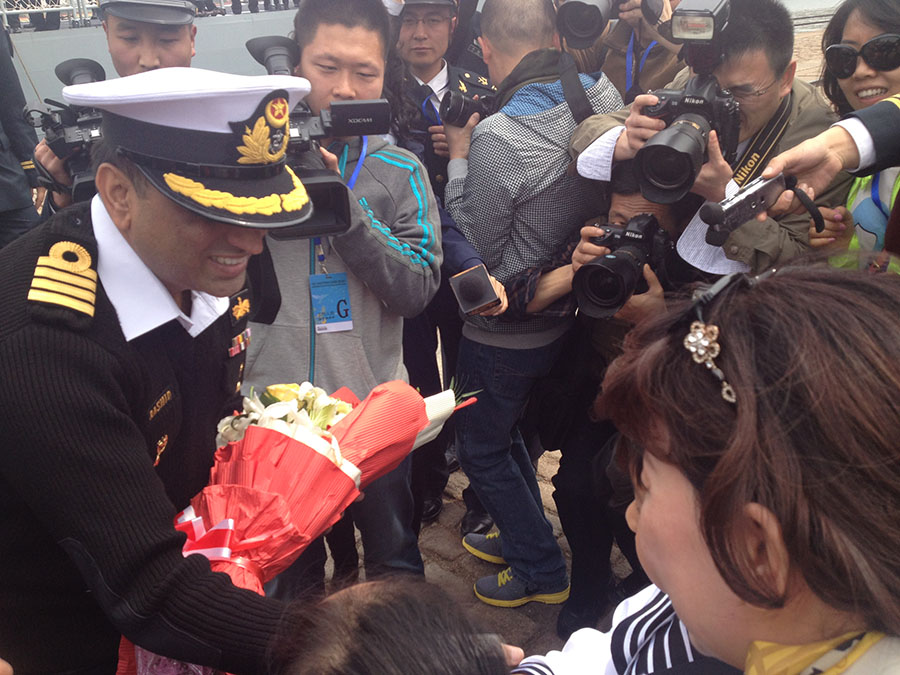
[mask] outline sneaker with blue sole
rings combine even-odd
[[[531,602],[540,602],[546,604],[561,604],[569,598],[570,587],[567,580],[555,587],[547,588],[530,588],[525,583],[514,576],[511,568],[506,568],[498,574],[483,577],[474,584],[474,591],[477,598],[488,605],[507,608],[518,607]]]
[[[506,562],[502,555],[502,546],[499,532],[492,532],[486,535],[472,533],[468,534],[463,538],[462,543],[463,547],[474,556],[482,560],[495,564],[506,565]]]

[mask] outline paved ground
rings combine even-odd
[[[480,602],[473,594],[472,585],[478,577],[498,572],[501,567],[479,560],[463,549],[458,524],[465,510],[460,491],[468,484],[462,471],[451,475],[445,494],[445,506],[437,521],[422,528],[419,544],[425,562],[426,576],[429,580],[442,586],[458,602],[480,621],[486,630],[500,634],[509,643],[522,646],[526,653],[542,653],[561,647],[564,642],[557,637],[555,630],[556,618],[560,607],[535,603],[512,609],[495,608]],[[562,533],[552,496],[551,478],[556,472],[559,461],[559,451],[545,453],[540,460],[538,474],[545,510],[568,562],[570,555],[566,540]],[[621,577],[630,571],[623,557],[615,550],[614,566]]]

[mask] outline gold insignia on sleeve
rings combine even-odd
[[[250,312],[250,300],[245,298],[238,296],[232,308],[232,315],[237,321]]]
[[[464,93],[467,93],[468,89],[466,85],[463,81],[459,81],[459,90]]]
[[[97,273],[91,268],[92,260],[88,251],[81,245],[68,241],[60,241],[51,246],[48,256],[39,256],[30,290],[27,297],[29,301],[59,305],[93,317],[95,308]]]

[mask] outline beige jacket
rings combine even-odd
[[[762,222],[755,220],[749,221],[730,234],[723,247],[726,256],[730,259],[746,263],[755,274],[808,252],[810,219],[807,213],[789,214],[778,219],[768,219]],[[795,78],[792,89],[793,95],[789,123],[773,154],[778,154],[823,131],[835,121],[836,117],[821,94],[809,83]],[[570,141],[570,153],[574,159],[595,140],[611,128],[623,124],[630,110],[626,108],[611,114],[591,116],[577,127]],[[842,171],[828,189],[815,199],[817,205],[832,208],[844,204],[853,178]],[[666,88],[683,89],[690,73],[685,68]]]

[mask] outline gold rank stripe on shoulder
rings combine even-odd
[[[97,277],[96,271],[91,268],[91,256],[83,246],[70,241],[58,242],[52,246],[47,256],[39,256],[28,296],[28,301],[59,305],[93,317],[95,308]]]

